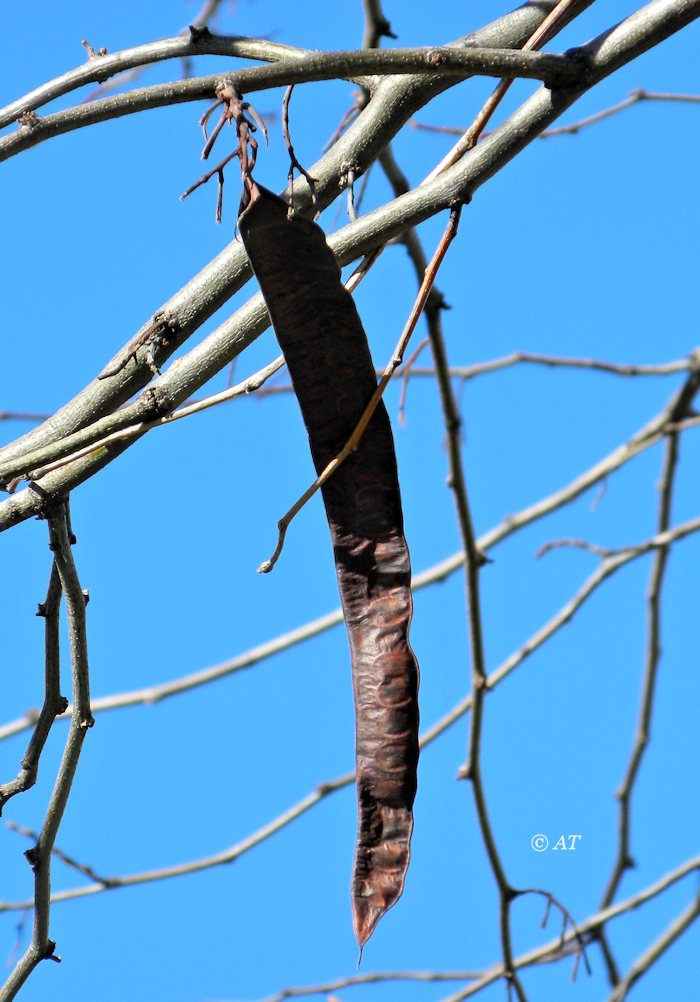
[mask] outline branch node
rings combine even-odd
[[[390,38],[394,40],[398,40],[398,35],[392,31],[390,23],[387,19],[381,18],[375,22],[375,26],[378,36]]]
[[[38,844],[28,849],[23,854],[34,872],[36,872],[40,861],[39,849]]]
[[[63,958],[55,953],[56,947],[55,941],[49,939],[47,941],[45,950],[43,955],[43,959],[51,960],[56,963],[61,963]]]
[[[38,127],[41,123],[41,118],[34,110],[28,111],[19,116],[17,120],[19,128],[30,130]]]
[[[96,51],[86,39],[81,40],[81,44],[87,52],[88,57],[88,61],[101,57],[107,56],[108,52],[107,47],[102,47]]]
[[[211,34],[209,28],[205,25],[199,26],[191,24],[188,27],[190,35],[190,41],[195,45],[203,39]]]

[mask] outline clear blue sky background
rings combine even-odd
[[[166,681],[224,660],[337,607],[337,590],[322,506],[317,498],[297,518],[273,575],[254,573],[274,545],[276,521],[309,482],[313,471],[295,400],[286,395],[241,401],[153,433],[73,495],[75,556],[89,603],[92,691],[99,696]],[[646,103],[579,135],[538,142],[476,194],[438,281],[453,309],[443,317],[451,362],[463,365],[520,350],[644,363],[684,357],[697,343],[697,107]],[[2,165],[4,325],[0,410],[51,411],[76,394],[159,306],[232,239],[239,191],[231,170],[223,226],[213,224],[215,190],[206,187],[182,205],[177,197],[200,173],[199,103],[122,119],[51,141]],[[258,667],[150,708],[101,714],[90,732],[58,845],[102,874],[126,874],[206,856],[238,842],[325,782],[353,768],[353,715],[346,637],[338,628]],[[355,790],[346,788],[230,867],[55,906],[51,926],[63,965],[46,964],[33,975],[21,998],[38,1000],[255,999],[282,988],[351,975],[357,962],[347,894],[355,831]],[[609,581],[572,623],[487,699],[483,746],[486,792],[499,847],[511,883],[550,889],[578,920],[596,911],[616,851],[616,800],[633,736],[644,653],[645,590],[650,564],[645,557]],[[462,393],[466,465],[478,533],[567,482],[657,414],[683,376],[629,381],[602,374],[518,368],[471,382]],[[470,789],[453,778],[465,757],[468,720],[463,719],[422,756],[412,865],[404,896],[366,948],[362,970],[479,969],[499,960],[497,895],[477,829]],[[664,602],[663,656],[651,745],[634,799],[632,851],[639,867],[622,882],[624,898],[698,852],[696,589],[700,542],[693,537],[673,552]],[[544,541],[570,535],[615,548],[653,535],[662,453],[657,446],[612,478],[598,506],[593,492],[494,550],[482,576],[487,660],[492,670],[556,611],[595,567],[596,557],[569,549],[533,559]],[[82,37],[111,51],[176,33],[199,8],[176,0],[103,4],[8,4],[0,37],[0,104],[83,61]],[[406,427],[394,423],[409,542],[416,572],[459,550],[436,388],[416,378],[409,386]],[[45,524],[33,520],[2,536],[2,717],[9,721],[42,700],[42,624],[33,614],[45,591],[50,565]],[[469,685],[463,578],[460,574],[417,595],[412,639],[422,668],[421,718],[427,727],[465,696]],[[221,17],[220,30],[317,48],[355,48],[362,38],[361,4],[241,2]],[[615,102],[634,89],[699,91],[695,25],[606,81],[570,112],[569,121]],[[414,297],[415,281],[402,248],[390,248],[359,290],[358,302],[378,365],[388,359]],[[386,2],[400,45],[446,42],[507,11],[506,3],[424,4]],[[351,101],[352,86],[332,83],[296,89],[292,122],[299,159],[312,164]],[[611,927],[611,939],[623,971],[691,900],[697,885],[690,879]],[[698,929],[694,927],[633,991],[634,999],[690,998],[697,982]],[[601,956],[591,947],[592,976],[569,982],[569,962],[524,975],[531,999],[591,1002],[607,995]],[[67,730],[56,725],[35,790],[8,805],[5,818],[39,827]],[[432,124],[467,125],[493,83],[476,79],[443,96],[419,116]],[[453,140],[407,129],[395,152],[413,183],[420,181]],[[1,900],[24,900],[32,891],[20,836],[3,830],[0,842]],[[257,96],[257,109],[278,114],[256,176],[281,190],[287,170],[279,123],[280,91]],[[673,522],[698,515],[697,431],[684,437]],[[596,34],[636,6],[616,0],[596,5],[550,47],[563,50]],[[557,934],[558,921],[541,931],[542,902],[530,896],[513,908],[517,954]],[[339,992],[343,1000],[441,1000],[454,986],[400,985]],[[581,834],[576,852],[535,854],[529,842],[535,834]],[[270,331],[238,362],[237,379],[276,356]],[[3,782],[16,774],[27,734],[0,748]],[[16,913],[0,917],[0,953],[7,959],[17,946]],[[54,888],[78,887],[84,878],[55,863]],[[390,197],[379,174],[370,180],[367,208]],[[149,67],[142,84],[174,78],[179,65]],[[430,251],[445,222],[440,218],[421,230]],[[250,287],[200,331],[205,334],[250,294]],[[327,230],[344,224],[343,207],[324,215]],[[8,442],[27,426],[5,422],[0,432]],[[202,59],[195,72],[222,71],[222,61]],[[510,109],[535,86],[522,83],[508,100]],[[502,1000],[506,989],[496,984],[480,997]],[[399,390],[392,388],[387,403],[395,420]]]

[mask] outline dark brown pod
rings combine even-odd
[[[333,544],[341,600],[350,643],[356,718],[356,752],[358,831],[352,881],[353,920],[356,938],[362,948],[382,916],[401,896],[409,861],[418,756],[418,666],[407,637],[412,613],[409,555],[405,539],[392,431],[386,409],[380,401],[358,447],[323,486],[322,491]],[[340,270],[319,225],[297,215],[289,220],[285,201],[251,181],[244,191],[239,220],[240,233],[257,277],[287,364],[309,437],[315,467],[319,474],[342,448],[356,426],[377,385],[367,339],[352,297],[342,285]]]

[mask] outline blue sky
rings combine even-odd
[[[88,611],[93,694],[97,697],[163,682],[218,663],[336,608],[338,600],[327,529],[318,497],[296,518],[274,574],[254,573],[275,545],[277,520],[313,478],[306,438],[294,399],[290,394],[240,400],[154,432],[73,494],[75,560],[91,599]],[[537,142],[476,194],[437,281],[452,309],[443,316],[451,364],[467,365],[520,350],[644,364],[684,358],[697,341],[697,109],[690,105],[646,103],[580,134]],[[221,227],[214,224],[214,189],[203,188],[182,204],[178,195],[201,174],[199,104],[129,117],[50,141],[2,165],[4,325],[0,410],[50,412],[77,393],[151,314],[232,239],[239,191],[231,171]],[[100,714],[89,736],[57,845],[102,874],[121,875],[195,859],[226,849],[353,766],[353,715],[346,635],[341,625],[252,669],[150,707]],[[21,998],[87,999],[252,1000],[284,988],[353,975],[356,962],[348,893],[355,829],[354,789],[336,793],[230,867],[55,905],[51,929],[64,963],[39,968]],[[616,851],[616,802],[634,732],[645,649],[645,595],[651,563],[647,556],[619,571],[545,648],[523,664],[486,701],[483,755],[486,792],[499,849],[512,884],[550,889],[579,921],[596,911]],[[684,376],[627,380],[599,373],[520,366],[469,382],[460,391],[470,498],[478,534],[568,482],[660,412]],[[483,969],[500,957],[496,891],[478,832],[470,789],[453,778],[465,758],[468,718],[462,718],[421,757],[412,865],[405,893],[365,949],[362,971]],[[598,564],[590,553],[564,549],[534,560],[546,540],[577,536],[614,549],[653,536],[662,453],[658,445],[567,507],[495,547],[482,579],[487,664],[492,671],[560,608]],[[693,585],[700,545],[693,536],[673,551],[663,601],[663,656],[650,746],[634,798],[632,849],[638,867],[624,878],[620,900],[646,886],[697,852],[697,655]],[[2,104],[83,61],[82,37],[111,51],[174,34],[193,17],[198,5],[159,0],[150,4],[31,3],[7,9],[0,45]],[[414,571],[418,573],[459,550],[438,396],[430,380],[409,383],[404,427],[397,422],[398,386],[388,390]],[[50,565],[45,523],[32,520],[2,535],[3,721],[41,702],[43,640],[35,605],[44,598]],[[422,670],[421,715],[427,728],[463,698],[470,688],[463,575],[416,593],[412,639]],[[304,0],[291,7],[244,0],[224,10],[219,30],[315,48],[355,48],[362,37],[361,3],[323,8]],[[633,88],[690,93],[698,90],[696,24],[606,81],[569,112],[570,121],[620,100]],[[388,360],[414,298],[415,281],[402,247],[389,247],[356,296],[377,365]],[[506,11],[499,3],[433,4],[406,2],[384,8],[402,45],[447,42]],[[351,85],[331,83],[296,89],[292,110],[295,148],[303,164],[314,162],[351,101]],[[623,971],[693,898],[692,877],[611,926],[611,940]],[[639,1001],[688,997],[699,935],[694,926],[633,991]],[[608,989],[600,954],[591,947],[592,975],[570,982],[567,962],[523,976],[531,999],[598,1001]],[[4,819],[39,828],[67,730],[56,724],[35,790],[7,805]],[[422,122],[467,125],[493,84],[479,79],[455,88],[421,113]],[[406,129],[394,151],[412,182],[417,184],[449,148],[450,138]],[[255,174],[279,191],[288,170],[279,125],[280,91],[256,96],[258,111],[277,115]],[[683,436],[673,524],[698,516],[697,430]],[[2,830],[2,901],[24,900],[32,891],[22,837]],[[541,931],[542,901],[528,896],[513,907],[515,953],[519,954],[559,932],[556,919]],[[593,7],[550,48],[561,51],[598,33],[635,7],[618,1]],[[356,988],[337,994],[356,1001],[444,999],[460,984]],[[278,353],[269,330],[237,363],[241,379]],[[15,775],[28,737],[22,733],[0,747],[3,782]],[[580,833],[576,852],[532,852],[530,839]],[[0,916],[3,957],[16,948],[16,913]],[[180,66],[162,63],[146,70],[143,84],[174,78]],[[81,886],[83,878],[56,862],[54,889]],[[366,209],[389,199],[387,184],[373,172]],[[203,337],[249,296],[248,287],[196,334]],[[442,217],[420,230],[429,254],[443,229]],[[536,85],[515,86],[499,121]],[[2,442],[14,439],[29,423],[2,422]],[[344,205],[323,216],[327,231],[344,224]],[[203,59],[196,72],[220,71],[221,61]],[[498,983],[480,997],[504,998]],[[226,386],[224,372],[207,389]]]

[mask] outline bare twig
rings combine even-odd
[[[482,972],[470,971],[397,971],[393,972],[380,972],[341,978],[321,984],[296,988],[287,988],[261,999],[260,1002],[283,1002],[287,999],[308,997],[314,995],[327,995],[331,992],[371,984],[381,984],[401,982],[428,983],[441,983],[453,981],[469,981],[482,977]]]
[[[71,551],[73,539],[70,529],[68,503],[64,501],[48,512],[50,544],[66,602],[71,662],[73,697],[73,711],[70,730],[44,822],[36,846],[25,854],[34,872],[34,922],[31,942],[0,991],[2,1002],[13,1000],[34,969],[45,959],[61,960],[55,953],[56,945],[49,937],[49,921],[51,897],[51,854],[68,799],[85,737],[93,722],[90,707],[85,611],[86,597],[81,588]]]
[[[625,976],[615,988],[609,997],[608,1002],[623,1002],[631,988],[692,924],[700,914],[700,897],[696,896],[695,900],[672,922],[664,932],[630,967]]]
[[[375,49],[380,45],[381,39],[385,37],[393,39],[397,38],[396,34],[391,30],[391,26],[382,9],[380,0],[362,0],[365,21],[362,45],[364,49]]]
[[[0,160],[4,160],[47,139],[99,122],[144,110],[186,102],[209,99],[219,85],[233,86],[245,93],[298,83],[345,78],[370,87],[373,77],[416,75],[448,80],[448,85],[475,74],[499,76],[505,71],[513,76],[546,81],[552,85],[573,84],[581,80],[581,66],[566,55],[524,52],[510,49],[457,49],[447,46],[384,50],[364,50],[298,54],[298,50],[289,58],[280,60],[273,65],[242,69],[231,77],[222,79],[222,74],[179,80],[137,89],[126,93],[87,102],[44,117],[34,116],[30,125],[0,140]],[[17,106],[41,105],[29,95],[0,112],[0,123],[7,125],[14,120]],[[263,42],[258,52],[266,52]]]
[[[512,76],[505,75],[499,83],[478,114],[474,121],[450,152],[427,177],[425,183],[429,182],[460,160],[463,155],[475,146],[497,108],[514,81]],[[535,51],[557,32],[566,18],[579,6],[587,6],[578,0],[560,0],[556,7],[550,12],[523,45],[522,52]]]
[[[91,895],[109,888],[128,886],[189,874],[230,862],[259,844],[304,814],[328,795],[352,784],[355,773],[348,773],[332,781],[321,783],[314,791],[271,822],[233,847],[220,853],[195,861],[124,877],[102,877],[99,883],[56,893],[50,900],[56,902]],[[490,690],[498,685],[563,626],[567,623],[601,583],[624,566],[641,556],[660,547],[666,547],[700,531],[700,517],[625,550],[603,561],[594,574],[590,576],[574,597],[546,624],[521,647],[487,677],[485,687]],[[423,749],[433,742],[471,710],[474,697],[470,694],[422,734],[420,744]],[[0,902],[0,912],[21,910],[31,906],[31,902]],[[127,705],[126,697],[117,697],[120,701],[111,705]],[[619,906],[611,906],[608,912],[615,915]],[[586,923],[578,923],[579,932],[584,932]],[[145,701],[132,699],[131,704]],[[438,568],[431,573],[440,573]]]
[[[425,338],[418,346],[402,367],[393,374],[392,378],[401,377],[402,381],[398,407],[398,419],[400,424],[405,424],[405,407],[409,381],[412,374],[414,373],[413,364],[425,348],[430,343],[429,338]],[[416,232],[412,230],[408,232]]]
[[[700,103],[700,95],[689,94],[650,92],[638,87],[625,99],[616,104],[570,124],[552,128],[545,130],[540,137],[544,139],[564,135],[573,135],[592,125],[596,124],[626,110],[634,105],[644,101],[689,103],[693,104]]]
[[[210,33],[209,26],[216,16],[223,0],[205,0],[203,5],[188,26],[184,27],[178,32],[178,36],[186,36],[195,44],[206,38]],[[135,66],[131,71],[126,71],[100,85],[97,89],[91,92],[85,100],[92,100],[127,84],[138,78],[144,72],[146,65]],[[189,70],[193,53],[182,56],[183,76],[191,76]],[[108,54],[103,49],[100,54]]]
[[[646,8],[642,18],[630,18],[602,37],[584,46],[584,55],[589,59],[590,71],[587,85],[559,92],[555,106],[542,90],[532,97],[480,146],[480,155],[454,168],[454,174],[412,192],[380,210],[375,210],[334,236],[331,242],[342,264],[436,212],[438,206],[453,204],[455,197],[467,196],[532,140],[570,105],[585,89],[681,27],[693,16],[692,11],[671,9],[669,0],[657,0]],[[338,163],[350,149],[367,163],[395,129],[415,111],[418,93],[421,101],[428,101],[431,84],[410,76],[401,78],[391,90],[392,103],[399,93],[404,97],[394,114],[387,116],[387,107],[375,96],[357,121],[311,173],[323,179],[317,190],[320,204],[326,204],[334,184],[337,191]],[[173,326],[173,336],[158,349],[160,362],[176,349],[237,286],[247,273],[243,259],[226,254],[167,304]],[[194,349],[179,368],[174,382],[186,384],[185,397],[191,394],[211,373],[232,358],[231,337],[234,329],[238,351],[265,328],[264,312],[257,303],[229,320]],[[90,415],[104,414],[106,407],[144,385],[146,358],[139,358],[138,366],[101,392],[91,386],[53,418],[50,427],[42,426],[29,434],[35,445],[88,423]],[[60,496],[94,474],[118,453],[109,456],[88,457],[46,478],[42,486],[48,497]],[[32,492],[24,491],[9,503],[0,503],[0,529],[37,513],[37,500]],[[517,30],[510,35],[510,44],[517,44],[524,24],[538,23],[547,5],[537,4],[535,9],[523,9]],[[501,40],[509,29],[502,20],[497,27]],[[486,28],[472,37],[485,42],[489,37]],[[15,443],[4,456],[23,449],[23,443]],[[214,280],[218,270],[222,283]],[[366,146],[358,145],[361,134]]]
[[[603,558],[611,556],[614,551],[591,543],[585,540],[570,538],[564,538],[547,542],[538,549],[535,555],[537,559],[541,558],[553,550],[566,547],[584,550]]]
[[[631,817],[632,795],[646,749],[649,742],[658,668],[661,656],[660,623],[661,596],[669,552],[668,546],[656,549],[648,588],[647,641],[642,692],[635,737],[624,779],[616,795],[619,803],[617,853],[609,879],[601,901],[601,908],[605,908],[613,901],[626,871],[634,866],[631,850]],[[673,486],[677,467],[679,443],[677,432],[672,432],[667,437],[663,471],[661,479],[657,532],[662,534],[668,531],[670,524]],[[612,986],[618,983],[617,971],[609,941],[602,944]]]
[[[9,411],[0,411],[0,421],[21,421],[38,422],[46,420],[49,416],[47,413]]]
[[[39,606],[37,615],[43,617],[45,622],[45,667],[44,703],[36,721],[33,734],[21,763],[21,769],[16,779],[0,787],[0,814],[8,801],[14,796],[32,787],[36,782],[41,754],[55,718],[64,713],[68,705],[67,700],[61,696],[60,689],[59,616],[62,591],[59,573],[54,559],[45,601]]]
[[[292,212],[294,169],[298,170],[308,183],[314,208],[316,204],[315,179],[308,173],[297,159],[291,139],[289,127],[289,105],[294,85],[290,85],[285,91],[282,107],[282,120],[283,136],[290,160],[290,165],[288,175],[288,180],[290,196],[290,212]]]
[[[85,864],[79,862],[54,845],[51,850],[51,854],[57,859],[64,863],[68,867],[87,876],[89,879],[103,883],[105,887],[109,886],[109,881],[104,879],[97,874],[93,868]],[[29,828],[20,825],[14,822],[8,821],[7,828],[37,843],[40,837],[36,832]]]
[[[510,925],[510,907],[514,896],[498,852],[487,809],[479,761],[480,739],[483,717],[483,698],[486,681],[486,669],[480,601],[479,570],[484,560],[477,544],[471,516],[466,482],[461,455],[461,422],[449,375],[441,321],[442,297],[438,292],[426,309],[426,318],[443,411],[448,444],[449,466],[448,482],[453,491],[457,516],[464,553],[471,668],[472,666],[470,749],[467,773],[472,785],[478,821],[487,855],[499,892],[501,942],[503,952],[505,979],[521,1001],[525,999],[524,989],[514,969]],[[399,195],[405,181],[392,160],[391,150],[387,150],[381,162]],[[414,231],[415,244],[412,254],[419,282],[425,270],[425,255]],[[458,214],[453,221],[457,226]]]
[[[691,370],[693,363],[692,358],[675,360],[665,363],[643,365],[628,363],[617,363],[593,359],[544,355],[530,352],[518,351],[502,357],[467,366],[451,365],[448,370],[450,378],[464,382],[522,364],[532,364],[551,369],[565,368],[580,369],[625,377],[664,377]],[[402,379],[406,383],[413,378],[436,378],[435,367],[414,365],[414,360],[423,348],[419,348],[393,375],[392,379]],[[265,388],[259,395],[263,396],[294,392],[290,382]],[[674,426],[669,426],[669,430],[685,430],[700,423],[700,418],[692,418]],[[402,240],[411,254],[406,234]],[[377,378],[381,377],[383,369],[376,369]],[[444,303],[441,308],[447,308]]]
[[[599,371],[626,377],[645,376],[665,376],[689,370],[693,367],[692,358],[676,360],[666,363],[643,365],[610,362],[602,360],[556,356],[520,351],[503,357],[465,367],[453,367],[449,370],[452,377],[467,380],[486,374],[520,364],[533,364],[551,368],[569,368]],[[432,374],[431,370],[414,369],[414,375]]]
[[[544,130],[538,138],[545,139],[563,135],[573,135],[592,125],[596,124],[622,112],[641,102],[646,101],[688,103],[693,104],[700,103],[700,95],[692,94],[650,92],[638,87],[631,92],[629,96],[621,101],[607,108],[569,124]],[[414,129],[439,134],[462,136],[466,134],[467,128],[444,125],[435,125],[412,119],[407,124]]]

